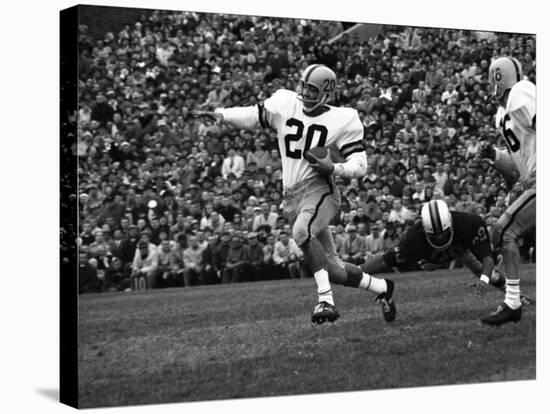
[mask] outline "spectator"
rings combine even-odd
[[[134,258],[137,246],[139,240],[138,233],[138,228],[134,225],[130,225],[128,229],[128,233],[125,239],[122,241],[120,246],[116,255],[120,258],[124,266],[131,264]]]
[[[242,282],[246,263],[247,263],[247,258],[246,251],[242,243],[241,237],[237,235],[233,235],[230,247],[227,254],[225,265],[225,269],[223,270],[222,283],[235,283]]]
[[[193,286],[200,283],[199,277],[201,274],[201,265],[202,249],[196,236],[190,235],[188,238],[188,243],[189,247],[183,251],[183,256],[182,260],[184,265],[183,277],[185,287]]]
[[[298,86],[301,69],[315,60],[333,62],[340,79],[334,103],[357,108],[365,128],[365,141],[370,171],[361,184],[338,178],[335,183],[350,200],[342,199],[342,212],[333,220],[335,234],[354,223],[377,223],[382,229],[397,213],[388,211],[397,197],[406,210],[416,210],[433,197],[447,196],[454,209],[488,213],[488,221],[514,199],[506,189],[499,192],[500,177],[488,162],[478,163],[475,149],[481,137],[499,145],[493,123],[495,107],[489,100],[487,69],[493,55],[510,54],[520,59],[527,77],[536,78],[534,36],[483,32],[483,41],[478,33],[424,28],[388,27],[363,46],[343,35],[334,45],[328,44],[330,33],[323,22],[268,18],[261,21],[261,37],[249,32],[254,23],[242,24],[240,16],[226,16],[222,22],[214,21],[215,15],[198,13],[187,17],[188,24],[179,27],[172,11],[156,11],[144,16],[144,21],[119,31],[121,37],[93,39],[87,31],[81,34],[83,46],[79,59],[79,97],[77,149],[78,154],[80,233],[81,248],[87,250],[100,231],[108,249],[94,245],[90,252],[101,259],[94,263],[108,271],[110,251],[130,266],[137,248],[136,230],[149,232],[156,243],[167,240],[179,250],[187,249],[186,235],[196,235],[198,230],[224,232],[226,227],[212,223],[215,218],[208,204],[224,218],[228,231],[254,230],[253,209],[267,203],[270,212],[280,216],[261,237],[266,241],[288,225],[280,208],[282,192],[281,162],[276,135],[268,129],[256,135],[190,117],[190,111],[204,106],[256,105],[281,86],[293,90]],[[230,146],[245,161],[236,173],[221,171]],[[139,65],[127,61],[128,53],[143,54]],[[228,246],[221,242],[214,249],[216,263],[219,256]],[[404,231],[399,220],[393,221],[395,234]],[[146,206],[152,199],[159,205],[151,210]],[[121,223],[130,212],[131,220]],[[437,50],[438,59],[429,58]]]
[[[365,244],[366,255],[365,256],[365,260],[368,260],[375,255],[384,252],[384,237],[381,236],[380,231],[379,225],[375,222],[371,227],[371,234],[366,237]]]
[[[171,245],[169,240],[163,240],[159,246],[158,257],[157,287],[161,288],[164,287],[181,286],[183,281],[183,271],[180,260]]]
[[[129,269],[124,267],[122,261],[118,257],[114,257],[111,261],[110,266],[106,270],[105,274],[103,290],[111,292],[131,290],[131,286],[130,275]]]
[[[131,277],[136,278],[141,276],[145,276],[148,288],[152,289],[156,287],[156,275],[158,267],[158,253],[156,248],[151,244],[144,240],[143,240],[138,243],[138,248],[135,253],[134,259],[132,263],[132,270]]]
[[[254,139],[254,151],[250,151],[247,156],[246,161],[247,166],[249,167],[253,162],[258,169],[264,169],[270,164],[271,158],[269,152],[264,149],[264,145],[260,139]]]
[[[227,180],[230,174],[237,178],[241,177],[245,168],[244,160],[241,156],[236,153],[234,148],[229,148],[227,158],[224,159],[222,166],[222,175],[225,180]]]
[[[276,228],[277,221],[279,216],[277,212],[270,211],[269,203],[265,202],[261,204],[259,213],[254,218],[252,226],[252,231],[257,231],[260,226],[268,225],[272,228]]]
[[[97,276],[97,272],[96,268],[91,265],[89,261],[88,253],[81,250],[79,253],[79,268],[78,272],[79,284],[79,294],[101,292],[101,282]]]
[[[273,255],[273,261],[288,277],[295,278],[300,278],[300,262],[303,258],[303,253],[294,240],[287,235],[290,234],[286,231],[282,231],[279,235],[279,240],[275,243]]]
[[[437,162],[436,165],[436,171],[431,175],[434,177],[435,181],[435,188],[441,192],[442,193],[444,192],[444,188],[446,183],[448,179],[448,175],[444,170],[443,163],[441,162]],[[425,200],[420,200],[423,201]]]
[[[201,272],[201,278],[204,284],[208,285],[215,284],[220,282],[218,275],[218,271],[216,259],[216,247],[218,243],[218,237],[214,234],[209,236],[207,240],[208,242],[206,248],[202,251],[200,264]]]
[[[402,224],[414,220],[415,217],[413,213],[402,205],[402,203],[400,199],[393,200],[393,205],[388,220],[390,222],[394,222]]]
[[[246,279],[250,281],[256,281],[260,280],[265,279],[263,274],[265,266],[264,265],[264,247],[258,240],[257,233],[252,232],[247,235],[248,240],[248,244],[245,249],[246,251],[246,257],[247,265],[245,274],[247,275]]]
[[[359,265],[364,263],[366,245],[365,244],[365,238],[357,234],[357,229],[355,225],[350,225],[347,230],[347,236],[344,240],[340,253],[341,257],[343,261]]]

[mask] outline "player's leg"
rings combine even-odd
[[[521,318],[521,305],[519,271],[520,256],[517,242],[518,238],[528,230],[535,226],[536,216],[536,194],[535,189],[529,189],[520,195],[507,209],[497,222],[495,230],[493,233],[493,245],[500,250],[503,261],[503,268],[506,279],[505,297],[504,302],[497,310],[490,315],[482,318],[482,322],[492,325],[500,325],[511,321],[518,322]]]
[[[396,309],[393,299],[394,284],[392,280],[376,278],[362,271],[361,267],[351,263],[342,261],[338,256],[332,235],[329,230],[326,228],[318,232],[317,238],[323,247],[328,261],[330,282],[350,287],[363,289],[377,294],[376,300],[381,304],[384,317],[386,321],[390,322],[395,319]]]
[[[293,238],[304,253],[305,261],[312,272],[317,285],[318,295],[318,304],[314,309],[312,316],[312,322],[316,323],[331,322],[335,321],[339,316],[334,306],[334,301],[329,278],[327,257],[322,245],[316,237],[320,229],[328,227],[328,223],[336,213],[339,207],[339,194],[324,182],[309,186],[300,194],[296,194],[294,203],[287,202],[283,207],[286,215],[289,220],[296,214],[292,228]]]

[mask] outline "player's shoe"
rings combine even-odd
[[[489,315],[481,318],[481,321],[486,324],[494,326],[499,326],[506,323],[511,322],[517,323],[521,320],[522,314],[522,307],[515,309],[511,309],[506,303],[502,303],[497,309]]]
[[[387,287],[386,292],[381,293],[376,297],[376,301],[381,305],[383,316],[386,322],[391,322],[395,319],[396,313],[396,307],[393,299],[394,285],[394,281],[387,279],[385,279]]]
[[[334,305],[329,304],[328,302],[323,301],[318,303],[314,309],[313,313],[311,317],[312,323],[321,324],[325,322],[334,322],[339,318],[339,314]]]

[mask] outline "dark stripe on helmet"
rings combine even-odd
[[[441,220],[437,206],[437,204],[434,200],[434,202],[429,202],[429,211],[433,229],[435,234],[443,232],[443,229]]]
[[[309,72],[305,75],[304,79],[304,83],[307,84],[309,80],[309,78],[316,68],[317,68],[323,65],[320,64],[315,64],[317,65],[313,65]]]
[[[518,65],[515,59],[511,58],[507,58],[511,60],[514,66],[516,73],[516,80],[518,83],[521,79],[520,70]]]

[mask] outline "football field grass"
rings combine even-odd
[[[495,309],[504,297],[501,292],[489,287],[482,298],[476,296],[471,285],[475,280],[465,269],[432,272],[395,274],[388,276],[396,282],[394,297],[397,305],[397,319],[389,325],[384,321],[373,294],[361,290],[337,286],[333,288],[336,304],[341,316],[335,324],[311,325],[310,316],[317,299],[314,279],[290,280],[120,293],[109,293],[79,296],[79,394],[81,407],[89,407],[272,396],[344,391],[534,379],[536,374],[535,305],[524,306],[522,322],[497,328],[482,326],[478,318]],[[521,268],[523,293],[535,298],[535,265],[526,265]]]

